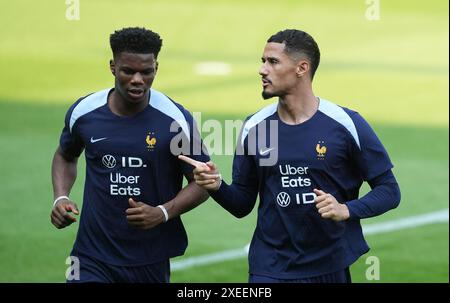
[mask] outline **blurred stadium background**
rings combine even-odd
[[[441,220],[434,217],[425,224],[406,228],[366,235],[372,249],[351,268],[354,282],[366,282],[367,256],[376,256],[380,261],[380,282],[448,282],[449,267],[448,206],[449,202],[448,111],[448,0],[415,1],[403,0],[367,1],[363,0],[279,1],[258,0],[244,1],[233,0],[117,1],[110,0],[80,1],[80,20],[66,20],[67,5],[64,0],[1,1],[0,24],[0,213],[0,282],[64,282],[66,266],[65,262],[75,237],[77,224],[63,230],[56,230],[49,221],[52,198],[50,171],[51,160],[62,128],[65,111],[78,97],[114,84],[108,69],[108,62],[111,56],[108,42],[109,34],[116,29],[129,26],[145,26],[161,34],[164,44],[159,58],[160,66],[154,88],[163,91],[192,111],[202,111],[202,119],[242,119],[269,103],[261,100],[258,70],[265,40],[279,29],[298,28],[307,31],[316,39],[321,49],[322,59],[314,84],[316,94],[359,112],[370,122],[390,153],[402,191],[402,201],[399,208],[381,217],[363,221],[366,226],[387,222],[413,217],[439,212]],[[242,251],[249,242],[255,225],[255,212],[241,220],[234,218],[210,200],[183,217],[190,241],[186,255],[175,260],[172,282],[245,282],[247,278],[247,261]],[[240,249],[234,258],[223,258],[203,265],[181,266],[190,258]],[[225,67],[219,76],[198,72],[198,63],[221,62]],[[84,176],[83,159],[71,197],[81,205]],[[231,156],[212,156],[224,171],[225,180],[230,180]],[[379,20],[369,21],[366,17],[367,10],[379,3]]]

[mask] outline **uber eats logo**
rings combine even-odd
[[[119,172],[112,172],[109,174],[110,190],[110,194],[116,196],[118,195],[123,196],[137,196],[141,194],[140,188],[138,187],[140,175],[131,175],[127,176]],[[141,158],[135,157],[121,157],[117,159],[113,156],[108,154],[102,157],[102,163],[106,168],[112,169],[117,166],[121,166],[123,168],[146,168],[147,166]]]
[[[305,166],[301,166],[297,167],[289,164],[279,165],[278,168],[280,173],[280,177],[281,187],[288,189],[293,189],[293,191],[301,191],[295,194],[295,198],[296,204],[310,204],[314,203],[316,196],[314,192],[305,192],[312,184],[311,180],[308,175],[309,167]],[[283,191],[277,194],[276,200],[277,204],[282,207],[286,207],[290,205],[291,201],[291,196],[286,192]]]

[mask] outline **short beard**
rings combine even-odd
[[[272,98],[276,96],[276,94],[271,93],[264,91],[263,90],[262,95],[263,99],[266,100]]]

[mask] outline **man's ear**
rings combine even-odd
[[[109,63],[110,63],[110,69],[111,73],[115,76],[115,63],[113,59],[111,59]]]
[[[297,65],[296,72],[298,78],[302,77],[307,74],[310,68],[310,63],[306,60],[300,60]]]

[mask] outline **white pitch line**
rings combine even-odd
[[[392,231],[416,227],[431,224],[449,222],[449,209],[445,209],[440,211],[439,211],[421,215],[410,217],[390,221],[363,226],[363,231],[364,235],[368,235],[384,233]]]
[[[198,256],[194,257],[190,257],[182,260],[171,262],[171,269],[175,271],[176,270],[180,270],[200,265],[215,263],[217,263],[229,260],[238,259],[247,256],[248,252],[246,247],[230,250],[223,251],[211,254]]]
[[[364,235],[371,235],[383,233],[426,225],[449,222],[449,209],[445,209],[443,210],[421,215],[404,218],[390,221],[372,224],[363,226],[363,231]],[[246,245],[245,247],[204,255],[186,258],[178,261],[171,262],[171,269],[174,271],[181,270],[196,266],[221,262],[247,257],[249,245]]]

